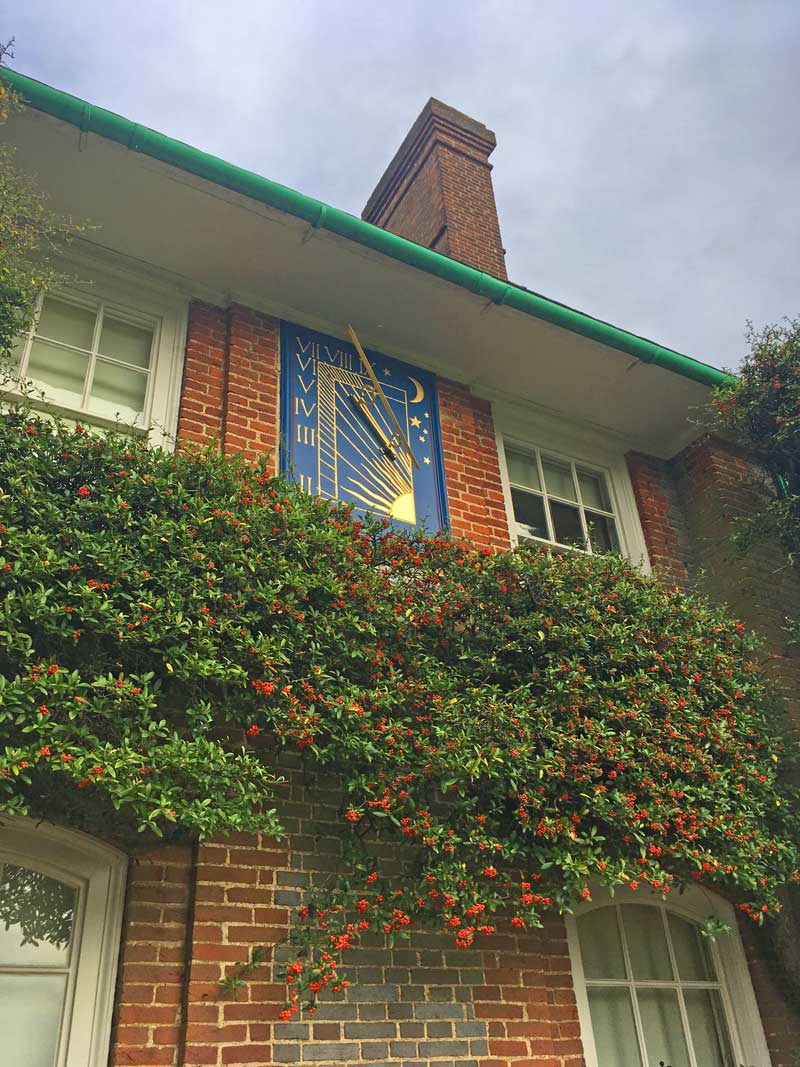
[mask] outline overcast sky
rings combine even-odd
[[[745,320],[761,325],[800,311],[800,0],[561,0],[555,3],[508,0],[148,0],[32,0],[16,5],[0,2],[0,37],[16,36],[16,69],[358,215],[375,183],[425,101],[433,95],[483,121],[497,133],[494,181],[510,277],[516,282],[713,364],[734,367],[743,353]]]

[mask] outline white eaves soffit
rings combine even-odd
[[[264,205],[39,112],[29,110],[9,121],[3,133],[16,147],[18,168],[35,175],[54,208],[91,224],[81,242],[125,258],[131,268],[163,276],[190,296],[226,303],[231,300],[344,337],[346,324],[352,321],[365,344],[420,365],[469,386],[482,395],[513,400],[615,433],[631,447],[668,458],[697,434],[690,418],[709,395],[705,386],[509,308],[496,305],[443,280]]]

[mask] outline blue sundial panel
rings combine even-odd
[[[281,328],[282,386],[282,468],[311,494],[354,503],[359,510],[387,518],[404,530],[423,527],[432,533],[448,526],[435,375],[369,349],[366,353],[382,391],[380,396],[354,345],[307,328],[284,322]],[[416,465],[400,443],[387,404],[411,447]]]

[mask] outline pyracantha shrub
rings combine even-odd
[[[776,539],[785,549],[789,563],[796,569],[800,568],[800,318],[767,327],[759,331],[750,327],[747,337],[750,349],[736,378],[717,390],[712,398],[711,427],[733,438],[757,461],[760,470],[769,476],[768,482],[754,483],[760,502],[751,515],[739,517],[738,541],[745,548],[754,537],[766,535]]]
[[[339,776],[344,792],[340,830],[351,860],[325,893],[304,905],[295,935],[300,953],[289,967],[290,1013],[325,985],[337,985],[339,954],[366,928],[393,936],[423,922],[446,928],[461,947],[492,931],[498,911],[522,927],[590,895],[595,880],[630,894],[645,886],[666,894],[696,880],[732,895],[757,920],[776,907],[776,888],[797,877],[798,853],[775,703],[764,680],[755,641],[742,625],[700,599],[668,589],[616,556],[550,555],[537,549],[490,554],[439,536],[401,535],[382,522],[359,519],[346,507],[311,498],[267,470],[213,455],[168,454],[128,440],[53,425],[21,412],[3,417],[0,442],[0,810],[47,814],[73,824],[201,834],[238,829],[280,832],[271,802],[275,770],[286,747]],[[402,873],[389,880],[380,861],[387,840],[399,842]]]

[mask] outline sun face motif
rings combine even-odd
[[[319,446],[319,483],[322,494],[356,501],[367,510],[416,525],[412,460],[402,449],[388,450],[383,442],[392,442],[394,430],[384,411],[376,404],[371,405],[370,412],[377,433],[361,417],[351,398],[364,390],[367,383],[366,376],[321,363],[318,368],[319,408],[318,424]],[[402,390],[388,386],[387,399],[402,411],[408,401]]]

